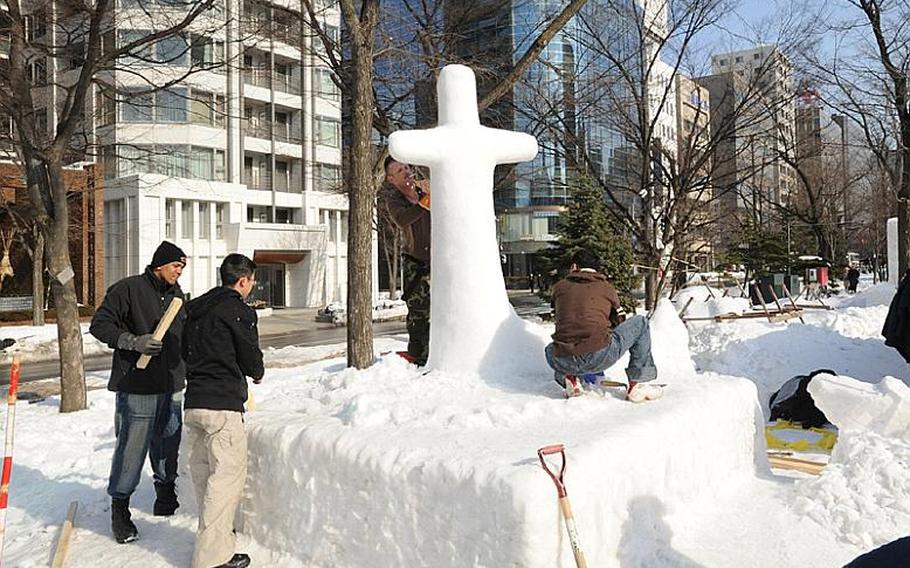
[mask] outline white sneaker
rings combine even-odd
[[[660,386],[649,382],[638,383],[630,381],[626,399],[632,402],[637,403],[661,398],[664,389]]]
[[[574,375],[566,375],[565,380],[566,380],[565,391],[566,398],[570,398],[581,395],[583,394],[582,383],[581,379]]]

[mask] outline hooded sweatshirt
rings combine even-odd
[[[257,316],[254,310],[245,304],[240,294],[231,288],[217,287],[187,304],[187,320],[184,327],[183,346],[183,355],[187,365],[187,385],[184,407],[214,410],[229,410],[242,412],[247,396],[247,376],[258,379],[264,375],[263,356],[259,346]]]

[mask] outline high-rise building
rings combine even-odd
[[[610,184],[617,196],[635,210],[641,180],[636,180],[642,158],[631,123],[637,115],[628,82],[624,83],[615,61],[624,60],[622,72],[649,73],[648,109],[654,120],[651,140],[673,155],[676,147],[675,88],[673,68],[660,61],[655,52],[659,37],[666,32],[666,10],[647,0],[627,0],[627,5],[622,2],[589,2],[550,42],[522,78],[506,95],[482,114],[484,124],[535,134],[541,150],[533,161],[499,168],[495,195],[500,241],[507,279],[525,283],[527,276],[536,272],[535,255],[554,240],[560,214],[571,199],[570,186],[577,171],[584,170]],[[487,0],[479,2],[448,2],[446,16],[451,29],[458,29],[455,54],[480,68],[478,94],[482,96],[499,83],[505,71],[512,67],[541,30],[541,25],[559,9],[545,0],[527,1]],[[611,62],[604,49],[617,59]],[[578,152],[584,152],[587,159],[581,160]]]
[[[795,173],[780,157],[794,148],[794,94],[791,63],[776,46],[760,46],[750,49],[714,55],[712,59],[712,75],[699,78],[697,82],[709,91],[713,135],[718,141],[715,150],[713,170],[714,183],[723,217],[734,223],[748,221],[761,226],[775,226],[778,221],[776,206],[787,204],[795,188]]]
[[[678,170],[687,183],[686,201],[678,208],[677,214],[689,216],[687,225],[689,238],[682,245],[685,250],[677,253],[677,257],[684,257],[690,268],[694,266],[704,271],[713,269],[714,248],[712,240],[704,229],[710,222],[713,212],[714,189],[711,179],[712,158],[710,150],[711,126],[711,110],[708,90],[688,77],[679,73],[676,78],[677,141]]]
[[[256,298],[275,306],[314,306],[346,298],[347,199],[341,192],[341,97],[325,59],[322,41],[302,25],[301,2],[268,2],[256,0],[220,0],[181,34],[165,38],[120,59],[114,69],[99,72],[84,125],[90,154],[103,163],[106,174],[104,203],[106,282],[143,271],[159,241],[170,240],[189,255],[180,286],[193,297],[219,283],[218,269],[226,253],[242,252],[258,263]],[[105,48],[122,47],[186,13],[186,4],[169,0],[119,0],[112,14],[116,32],[104,36]],[[47,123],[53,125],[65,94],[62,87],[80,67],[84,44],[68,46],[72,58],[49,58],[43,72],[56,79],[39,91],[46,104]],[[50,2],[35,19],[48,22],[40,30],[58,50],[68,40],[64,33],[66,15]],[[329,38],[339,40],[340,17],[336,2],[325,0],[314,2]]]

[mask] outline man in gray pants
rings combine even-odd
[[[187,366],[187,387],[185,399],[185,443],[199,510],[199,518],[192,568],[244,568],[251,563],[248,554],[234,554],[233,522],[246,480],[247,442],[243,418],[244,404],[247,398],[247,375],[259,384],[264,374],[262,353],[259,347],[256,313],[244,302],[253,288],[256,263],[241,254],[229,254],[220,268],[222,286],[213,289],[187,305],[188,318],[184,328],[183,351]]]
[[[580,375],[599,373],[616,363],[626,351],[631,352],[627,371],[628,382],[627,400],[634,402],[659,399],[663,389],[651,382],[658,376],[652,356],[649,323],[643,315],[625,319],[616,290],[599,271],[600,260],[590,250],[580,249],[574,256],[570,274],[554,286],[551,300],[555,313],[555,330],[552,343],[545,348],[546,359],[555,372],[555,380],[566,389],[567,398],[582,393]]]

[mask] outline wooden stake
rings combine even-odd
[[[768,319],[769,322],[772,322],[772,318],[765,301],[759,285],[756,282],[753,286],[760,300],[765,315]]]
[[[74,527],[74,522],[78,507],[78,502],[74,501],[70,504],[66,518],[62,527],[53,558],[51,568],[62,568],[65,564],[69,545]]]
[[[782,288],[792,305],[796,310],[800,310],[799,313],[801,314],[801,311],[792,297],[786,285],[783,285]],[[805,324],[804,318],[800,314],[799,318],[802,323]]]
[[[678,314],[678,316],[682,319],[684,315],[693,301],[694,301],[694,297],[690,297],[689,299],[682,309]]]

